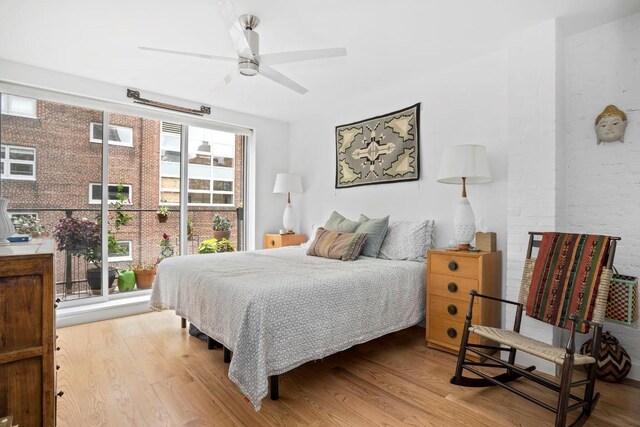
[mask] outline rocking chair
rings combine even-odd
[[[545,233],[542,241],[543,233],[530,232],[528,248],[518,302],[510,301],[479,294],[474,290],[470,291],[471,299],[465,322],[455,373],[450,382],[457,385],[469,387],[482,387],[498,385],[556,414],[555,427],[565,426],[568,412],[580,408],[581,413],[572,426],[581,426],[597,404],[599,393],[594,393],[598,353],[616,246],[617,237]],[[495,328],[471,324],[475,297],[516,305],[516,311],[513,330]],[[553,325],[569,329],[570,333],[566,347],[557,347],[519,334],[523,311],[529,316]],[[516,354],[518,350],[562,366],[560,384],[533,373],[535,366],[525,368],[515,365]],[[558,402],[556,408],[507,384],[521,377],[527,378],[558,393]],[[575,332],[586,333],[589,327],[593,328],[593,347],[590,355],[575,354]],[[573,365],[587,365],[587,379],[572,382]],[[490,339],[498,345],[469,344],[469,337],[471,333]],[[491,376],[477,367],[504,368],[505,372],[496,376]],[[575,304],[577,300],[582,308],[583,318],[568,309],[566,304]],[[592,239],[601,239],[600,260],[594,262],[595,244]],[[590,310],[588,292],[585,299],[585,283],[592,279],[593,289]],[[571,388],[586,385],[583,398],[571,393]],[[480,362],[466,360],[467,351],[481,357]],[[493,355],[496,351],[509,353],[507,362]],[[539,267],[531,255],[534,247],[538,248]],[[463,377],[463,369],[473,373],[478,377]],[[554,310],[564,315],[562,319],[550,315]],[[552,247],[558,251],[553,253],[550,249],[559,237],[561,242]],[[565,283],[565,288],[558,289],[559,283]],[[584,276],[579,276],[578,270],[584,271]],[[561,253],[563,244],[566,249]]]

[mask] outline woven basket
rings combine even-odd
[[[610,285],[609,294],[605,316],[608,321],[627,325],[631,325],[638,320],[638,278],[636,277],[617,274],[613,274]]]

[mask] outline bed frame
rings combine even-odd
[[[231,363],[231,351],[220,343],[210,337],[207,337],[207,346],[209,350],[222,347],[223,349],[223,359],[224,363]],[[279,396],[278,379],[278,375],[273,375],[269,377],[269,394],[271,400],[278,400]],[[187,326],[187,322],[186,318],[181,318],[181,328],[185,329]]]

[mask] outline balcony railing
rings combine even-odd
[[[155,264],[158,260],[161,248],[159,244],[163,233],[169,233],[175,255],[179,255],[179,212],[178,208],[169,210],[169,216],[167,222],[159,222],[156,209],[139,209],[122,207],[120,211],[134,216],[130,224],[124,226],[114,234],[118,242],[125,242],[128,249],[126,256],[122,254],[111,254],[108,268],[127,269],[132,263]],[[57,298],[65,301],[92,297],[103,294],[101,290],[92,290],[87,279],[87,270],[91,267],[80,252],[56,251],[54,258],[56,269],[55,277]],[[242,208],[202,207],[189,207],[188,218],[193,222],[186,249],[186,254],[196,254],[199,243],[212,237],[212,220],[216,213],[232,221],[232,231],[230,240],[235,243],[236,250],[244,250],[244,213]],[[36,212],[46,232],[52,237],[55,226],[60,219],[67,217],[86,218],[94,220],[101,210],[97,208],[16,208],[7,210],[11,213]],[[117,278],[109,289],[110,294],[123,293],[117,288]],[[110,214],[116,209],[109,209]]]

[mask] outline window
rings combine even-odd
[[[128,127],[111,125],[109,127],[109,145],[118,145],[122,146],[133,147],[133,129]],[[102,143],[103,124],[92,122],[90,125],[90,142],[98,143]]]
[[[1,100],[2,106],[1,114],[30,118],[37,118],[37,102],[35,99],[11,95],[3,94]]]
[[[89,204],[101,204],[101,192],[102,194],[101,184],[91,183],[89,191]],[[119,200],[118,195],[118,184],[108,184],[108,199],[110,203],[114,202]],[[127,184],[123,186],[121,193],[126,198],[125,205],[131,205],[132,195],[132,186]]]
[[[133,261],[132,254],[132,241],[117,241],[118,245],[124,250],[122,252],[112,253],[108,253],[108,262]]]
[[[235,156],[236,134],[191,126],[189,130],[188,153],[188,192],[187,199],[189,205],[214,206],[234,206]],[[163,122],[161,128],[160,167],[161,171],[160,188],[160,198],[162,203],[173,204],[178,204],[180,197],[180,142],[181,126]]]
[[[25,217],[29,217],[33,219],[39,219],[38,213],[36,212],[12,212],[10,214],[12,221],[14,218]]]
[[[36,153],[35,148],[6,145],[0,146],[0,175],[3,179],[26,180],[36,180],[36,175],[35,169]]]

